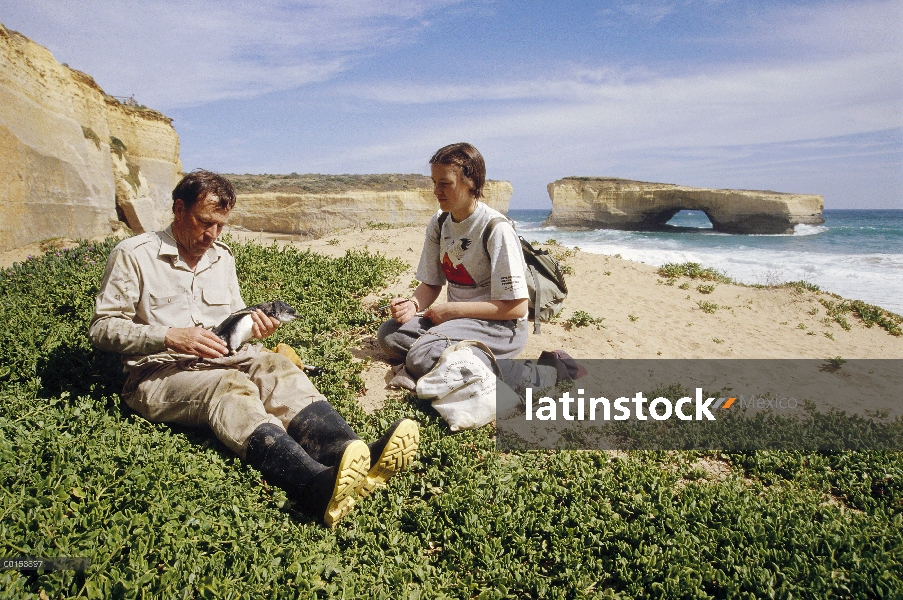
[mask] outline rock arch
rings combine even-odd
[[[768,191],[709,189],[609,178],[568,177],[549,184],[548,189],[553,205],[552,212],[543,224],[567,228],[592,229],[615,229],[644,231],[665,229],[668,221],[681,210],[697,210],[705,213],[712,224],[714,231],[727,233],[764,234],[792,233],[796,224],[822,224],[823,196],[807,194],[792,194]]]

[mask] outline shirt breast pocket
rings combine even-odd
[[[191,315],[187,299],[184,294],[175,294],[164,292],[158,295],[152,294],[149,295],[149,306],[150,318],[149,320],[151,325],[164,325],[172,327],[185,327],[191,325]]]
[[[203,306],[202,306],[204,322],[209,322],[215,325],[220,323],[231,313],[230,309],[231,305],[231,295],[227,289],[223,288],[205,288],[202,293]]]

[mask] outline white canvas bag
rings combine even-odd
[[[490,349],[482,342],[471,340],[464,340],[447,348],[443,352],[434,368],[417,382],[416,393],[422,399],[434,398],[432,405],[448,423],[451,431],[477,428],[492,422],[496,417],[496,376],[472,351],[471,346],[475,346],[486,353],[498,372],[498,366]],[[500,381],[500,393],[514,395],[508,386]]]

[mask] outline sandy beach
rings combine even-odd
[[[522,358],[537,358],[542,350],[563,349],[576,359],[605,358],[812,358],[903,358],[903,337],[894,337],[878,326],[867,328],[856,317],[848,317],[851,328],[848,332],[835,322],[826,323],[826,313],[815,292],[799,292],[786,287],[760,288],[718,283],[708,295],[696,290],[701,281],[680,278],[670,287],[653,266],[578,250],[562,261],[574,270],[567,277],[570,292],[561,315],[552,323],[542,323],[542,334],[531,336]],[[340,256],[350,249],[365,249],[403,260],[411,266],[383,292],[401,296],[409,295],[424,237],[422,225],[388,230],[344,230],[313,241],[293,241],[287,236],[231,231],[232,236],[266,243],[290,243],[328,256]],[[372,336],[362,338],[355,353],[358,359],[372,361],[363,374],[367,389],[359,400],[366,411],[378,410],[393,390],[387,389],[391,366],[379,350]],[[577,311],[583,311],[595,318],[604,318],[601,326],[572,327],[567,320]],[[711,314],[700,309],[699,301],[720,306]],[[365,300],[375,308],[377,297]],[[689,281],[687,290],[678,286]]]
[[[540,335],[531,334],[526,348],[520,358],[537,358],[543,350],[561,349],[578,359],[607,358],[685,359],[745,358],[749,359],[830,358],[903,358],[903,337],[895,337],[878,326],[868,328],[854,316],[847,319],[852,328],[847,331],[827,318],[818,293],[782,287],[761,288],[719,283],[706,295],[696,289],[703,282],[682,277],[669,286],[652,265],[586,252],[543,246],[566,256],[562,262],[574,270],[567,277],[570,292],[561,315],[553,323],[543,323]],[[328,256],[341,256],[350,249],[363,249],[405,261],[410,266],[382,294],[409,296],[424,237],[423,225],[390,229],[346,229],[315,240],[300,240],[285,235],[226,230],[232,237],[264,243],[288,243]],[[387,387],[392,367],[371,336],[362,337],[353,351],[357,359],[370,362],[362,373],[367,391],[358,399],[365,411],[372,412],[382,407],[389,394],[401,393]],[[61,239],[0,254],[0,267],[6,267],[49,249],[75,245],[74,241]],[[601,321],[601,325],[573,326],[567,320],[579,310]],[[711,314],[700,309],[700,301],[719,305]],[[376,309],[378,296],[366,298],[364,304]]]

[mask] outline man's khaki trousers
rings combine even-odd
[[[148,420],[194,427],[209,427],[220,440],[244,460],[247,439],[255,429],[265,423],[272,423],[285,429],[298,412],[312,403],[325,400],[302,371],[285,356],[263,350],[261,345],[245,345],[235,355],[220,359],[191,361],[188,367],[183,362],[147,365],[131,372],[123,392],[123,399],[129,407]]]

